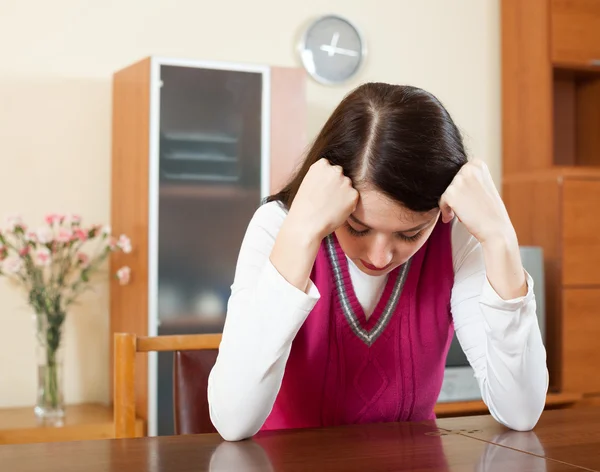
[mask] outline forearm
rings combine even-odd
[[[524,296],[527,292],[527,284],[519,250],[518,240],[512,226],[509,230],[497,235],[492,238],[481,243],[485,265],[486,274],[489,282],[496,292],[502,299],[507,300]]]
[[[307,292],[309,285],[310,274],[318,252],[322,238],[316,231],[312,231],[306,226],[307,225],[295,220],[291,214],[284,222],[276,239],[270,256],[270,260],[273,265],[286,281],[303,292]]]
[[[548,373],[546,363],[546,354],[537,320],[535,299],[530,289],[525,297],[512,300],[499,300],[497,294],[492,293],[492,288],[488,285],[484,290],[481,306],[485,321],[485,329],[487,338],[485,380],[482,392],[493,416],[508,427],[519,430],[528,430],[534,426],[544,406],[548,385]]]

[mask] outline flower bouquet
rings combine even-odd
[[[110,227],[98,225],[84,226],[80,216],[74,215],[49,214],[45,218],[45,224],[31,231],[20,217],[9,217],[5,229],[0,232],[0,273],[24,289],[35,320],[38,358],[38,380],[35,413],[40,419],[61,424],[64,413],[62,378],[62,343],[63,325],[70,307],[90,285],[91,276],[102,268],[104,262],[111,253],[118,251],[131,253],[131,242],[127,236],[121,235],[118,239],[112,236]],[[131,270],[126,266],[121,268],[114,274],[122,284],[128,284]]]

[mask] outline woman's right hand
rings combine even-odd
[[[353,186],[351,180],[344,175],[341,167],[331,165],[328,160],[322,158],[312,165],[303,180],[287,216],[303,227],[308,229],[319,241],[342,225],[355,210],[359,199],[359,193]]]

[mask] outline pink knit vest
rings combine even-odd
[[[262,430],[328,426],[377,422],[418,421],[435,418],[433,410],[441,388],[446,357],[453,334],[450,300],[454,277],[451,245],[450,224],[443,224],[440,220],[426,243],[407,263],[391,272],[375,310],[367,321],[353,290],[348,268],[348,261],[333,234],[322,242],[310,277],[320,292],[321,297],[294,339],[279,393]]]

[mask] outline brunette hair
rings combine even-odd
[[[289,209],[301,184],[311,165],[321,158],[325,158],[333,165],[339,165],[352,181],[354,186],[371,185],[410,210],[418,212],[430,211],[438,206],[439,199],[462,166],[468,161],[461,134],[447,111],[438,99],[428,92],[416,87],[381,83],[365,83],[349,93],[336,108],[323,127],[310,148],[303,163],[288,184],[279,192],[269,197],[265,201],[280,201]]]

